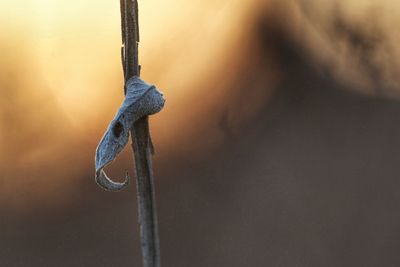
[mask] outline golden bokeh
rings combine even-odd
[[[385,96],[398,98],[400,50],[396,45],[400,39],[400,32],[397,28],[400,16],[400,5],[395,1],[353,0],[339,3],[335,1],[255,0],[201,0],[175,0],[165,1],[147,0],[139,1],[141,38],[140,47],[140,60],[143,78],[159,87],[165,93],[167,100],[165,111],[152,118],[152,131],[161,159],[166,159],[173,153],[192,150],[198,153],[208,148],[214,148],[224,137],[217,125],[220,118],[214,115],[230,110],[229,120],[231,124],[238,125],[252,116],[265,104],[275,85],[284,74],[278,69],[279,55],[260,53],[258,23],[263,20],[285,33],[292,42],[303,49],[310,61],[319,69],[329,70],[336,79],[355,90],[374,95],[377,88],[385,88]],[[119,1],[91,0],[84,1],[72,0],[17,0],[0,2],[0,201],[3,205],[27,210],[32,205],[45,202],[49,199],[64,199],[84,179],[94,179],[93,159],[95,147],[123,98],[120,47],[121,43]],[[251,91],[236,84],[243,72],[258,89]],[[246,105],[234,106],[243,99],[243,95],[248,97]]]
[[[36,203],[42,203],[49,199],[63,199],[70,191],[75,189],[80,179],[93,179],[93,158],[96,145],[123,98],[120,52],[121,43],[119,1],[83,1],[71,0],[65,1],[34,0],[28,1],[3,1],[0,5],[0,47],[2,54],[0,61],[0,109],[2,116],[0,120],[0,160],[1,176],[0,199],[4,206],[10,205],[25,210]],[[241,24],[250,17],[251,2],[235,1],[154,1],[140,1],[140,22],[141,30],[140,59],[144,79],[157,85],[167,96],[167,105],[163,113],[152,120],[153,135],[157,146],[166,154],[176,149],[173,140],[184,136],[188,140],[194,137],[184,133],[200,134],[207,123],[202,117],[205,111],[218,105],[218,100],[227,88],[225,79],[233,73],[223,70],[246,55],[231,57],[240,42],[244,28]],[[194,143],[194,147],[203,147],[202,143],[215,142],[209,138],[201,142]],[[219,87],[205,88],[211,83],[215,83],[219,79]],[[199,99],[193,104],[194,97]]]

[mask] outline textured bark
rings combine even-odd
[[[157,219],[151,155],[151,143],[150,139],[148,118],[147,116],[138,120],[131,129],[132,145],[134,151],[136,170],[139,212],[139,217],[143,263],[143,267],[160,267],[160,258],[159,241]],[[136,0],[121,0],[122,22],[122,29],[124,48],[123,55],[125,82],[131,77],[140,75],[140,68],[138,62],[138,46],[139,38],[138,15],[138,5]]]

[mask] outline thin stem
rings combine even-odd
[[[160,267],[160,257],[159,240],[153,176],[152,168],[151,149],[148,117],[144,117],[136,122],[131,130],[132,146],[134,152],[136,171],[138,202],[141,242],[144,267]],[[138,47],[139,37],[138,14],[138,4],[136,0],[121,0],[122,31],[124,47],[123,55],[125,82],[134,75],[140,76],[140,67],[138,63]]]
[[[159,240],[157,220],[155,197],[151,155],[149,140],[148,118],[146,117],[136,122],[133,131],[135,138],[133,144],[133,148],[135,152],[136,171],[137,179],[138,207],[139,205],[139,220],[141,236],[141,242],[144,267],[160,267],[160,261]]]

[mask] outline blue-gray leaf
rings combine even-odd
[[[103,188],[110,191],[119,191],[126,187],[129,183],[129,177],[127,174],[123,183],[114,182],[108,177],[103,170],[105,166],[115,159],[117,155],[121,152],[128,142],[130,130],[135,122],[142,117],[154,114],[158,112],[163,108],[165,101],[161,92],[154,86],[146,83],[138,77],[134,76],[126,82],[126,97],[115,117],[111,122],[108,127],[96,150],[95,162],[96,174],[96,182]]]

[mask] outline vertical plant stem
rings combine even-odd
[[[160,267],[160,257],[159,240],[157,218],[154,185],[152,167],[152,161],[151,144],[149,130],[149,122],[148,117],[144,117],[136,122],[131,130],[132,144],[135,160],[138,200],[139,221],[140,227],[141,243],[144,267]],[[138,15],[138,7],[137,0],[121,0],[122,33],[124,46],[122,53],[125,82],[134,75],[140,76],[140,67],[138,63],[138,46],[139,38]]]
[[[135,156],[137,179],[137,188],[139,208],[139,218],[141,237],[141,242],[144,267],[160,267],[160,258],[159,243],[157,219],[155,200],[154,184],[153,179],[151,156],[149,140],[148,119],[144,118],[134,125],[133,133],[135,134],[135,139],[133,143],[133,148],[135,152]]]

